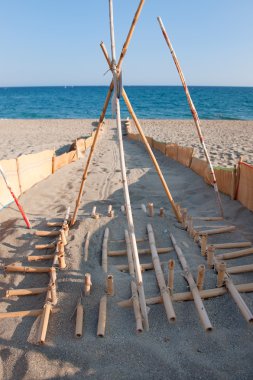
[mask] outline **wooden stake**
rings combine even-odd
[[[65,247],[66,244],[67,246],[67,241],[65,233],[63,229],[62,228],[60,232],[61,237],[61,241]]]
[[[35,295],[44,293],[48,291],[48,287],[43,287],[45,288],[36,288],[18,289],[10,289],[6,291],[5,297],[20,296]]]
[[[113,257],[119,256],[123,256],[127,254],[127,250],[118,250],[116,251],[112,251],[108,252],[108,256]],[[157,253],[160,254],[165,254],[173,251],[174,249],[171,247],[166,247],[162,248],[157,248]],[[143,248],[145,249],[139,249],[138,252],[141,255],[147,254],[151,254],[151,250],[147,248]]]
[[[89,248],[90,238],[91,234],[90,231],[88,231],[86,237],[84,251],[84,261],[87,262],[89,253]]]
[[[89,296],[90,294],[92,284],[91,279],[91,275],[90,273],[86,273],[85,275],[84,282],[84,292],[85,296]]]
[[[206,256],[207,244],[207,235],[205,234],[203,234],[201,238],[201,254],[202,256]]]
[[[235,226],[227,226],[229,227],[224,227],[215,229],[215,228],[213,229],[201,231],[197,231],[199,232],[199,235],[203,235],[205,234],[209,236],[210,235],[219,234],[223,233],[230,232],[234,231],[236,228]]]
[[[81,338],[83,334],[83,321],[84,311],[82,303],[79,301],[76,308],[76,321],[75,334],[76,338]]]
[[[201,264],[203,265],[199,265],[198,268],[197,285],[197,286],[199,290],[203,290],[203,287],[205,275],[205,265]]]
[[[141,204],[141,207],[144,213],[147,214],[147,209],[145,204]]]
[[[42,314],[43,313],[43,309],[37,309],[33,310],[24,311],[8,312],[1,312],[0,315],[0,319],[15,318],[32,317],[36,317]]]
[[[105,333],[106,323],[106,314],[107,300],[107,296],[105,295],[101,298],[100,302],[99,311],[98,325],[97,330],[97,336],[102,337],[104,337]]]
[[[57,254],[59,267],[60,269],[64,269],[66,268],[65,255],[64,249],[64,245],[62,241],[59,241],[58,244],[58,252]]]
[[[214,255],[215,249],[211,244],[208,248],[207,253],[207,258],[208,266],[209,268],[213,268],[214,264]]]
[[[216,255],[216,258],[220,260],[227,260],[234,259],[247,256],[253,254],[253,248],[248,248],[250,249],[238,250],[240,251],[229,252],[222,254]]]
[[[217,287],[221,288],[224,284],[224,279],[226,271],[226,266],[225,262],[221,262],[221,264],[220,262],[218,266],[217,270],[218,268],[217,281]]]
[[[173,293],[174,285],[174,273],[175,261],[171,259],[168,262],[168,287],[172,296]]]
[[[111,274],[107,276],[107,281],[106,292],[108,296],[114,296],[115,292],[114,288],[114,284],[113,275],[111,275]]]
[[[109,205],[108,208],[108,217],[113,217],[114,213],[112,207],[112,205]]]
[[[154,210],[153,203],[148,203],[147,207],[148,205],[149,216],[152,217],[154,216]]]
[[[57,303],[58,302],[57,297],[56,286],[55,282],[53,282],[50,287],[51,295],[51,302],[54,307]]]
[[[47,222],[47,226],[50,227],[62,227],[63,222]]]
[[[154,235],[152,227],[149,223],[147,227],[152,257],[153,262],[157,280],[160,290],[167,316],[167,317],[170,323],[176,320],[176,316],[174,310],[171,299],[170,294],[167,288],[161,266],[159,258],[156,247]]]
[[[108,268],[107,259],[108,244],[109,234],[109,230],[108,226],[105,230],[103,241],[102,248],[102,267],[104,272],[107,273]]]
[[[164,217],[164,208],[160,208],[159,216],[162,217]]]
[[[187,210],[188,209],[184,208],[182,210],[182,224],[185,229],[187,226]]]
[[[96,217],[96,206],[94,206],[92,210],[91,217],[95,219]]]
[[[33,273],[42,273],[51,272],[51,267],[30,267],[14,265],[8,265],[6,266],[5,267],[5,271],[8,272],[16,272]]]
[[[181,264],[184,271],[184,276],[189,285],[195,304],[197,310],[201,321],[206,331],[210,331],[212,330],[212,326],[206,311],[203,303],[198,289],[191,273],[186,260],[180,247],[178,246],[174,237],[171,233],[170,235],[171,239],[179,260]]]

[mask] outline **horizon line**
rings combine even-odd
[[[109,85],[103,84],[77,84],[79,85],[74,84],[70,84],[68,85],[17,85],[1,86],[0,84],[0,89],[17,88],[44,88],[53,87],[66,88],[71,87],[69,88],[78,87],[104,87],[109,88]],[[123,86],[126,87],[182,87],[183,89],[183,86],[179,84],[127,84]],[[221,87],[232,88],[230,87],[239,88],[253,88],[253,85],[221,85],[213,84],[215,85],[195,84],[191,84],[187,86],[190,87]]]

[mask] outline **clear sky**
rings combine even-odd
[[[188,85],[214,85],[253,86],[253,0],[146,0],[123,66],[123,79],[125,84],[178,85],[179,81],[177,72],[160,30],[156,17],[161,16],[184,72]],[[0,0],[0,86],[73,85],[107,85],[111,78],[111,73],[103,75],[107,69],[99,44],[103,39],[109,52],[110,48],[108,0]],[[114,0],[114,9],[117,52],[118,56],[140,0]]]

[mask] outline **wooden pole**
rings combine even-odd
[[[251,242],[236,242],[232,243],[221,243],[211,244],[217,249],[227,249],[238,248],[251,247]]]
[[[163,35],[172,55],[175,64],[185,91],[185,92],[195,124],[201,145],[202,145],[206,159],[210,168],[210,172],[212,176],[212,182],[216,195],[216,197],[221,217],[224,217],[224,214],[221,200],[218,188],[215,174],[212,163],[210,159],[209,154],[206,147],[203,135],[201,130],[199,117],[193,102],[190,95],[183,73],[178,60],[172,46],[162,21],[160,17],[158,17],[158,21],[162,31]]]
[[[206,256],[207,244],[207,235],[205,234],[203,234],[201,238],[201,255],[205,257]]]
[[[134,264],[130,241],[129,234],[127,230],[125,230],[125,239],[127,248],[127,252],[129,269],[129,273],[131,277],[131,290],[132,294],[133,306],[136,323],[136,331],[140,333],[141,332],[143,331],[143,326],[141,312],[139,298],[138,292],[138,288],[136,284],[136,280],[135,273]]]
[[[164,217],[164,208],[160,208],[159,215],[160,217]]]
[[[45,244],[35,245],[35,249],[39,250],[50,249],[55,249],[56,245],[55,243],[50,243],[52,244]]]
[[[115,96],[116,116],[116,122],[118,133],[119,148],[120,158],[120,162],[122,178],[126,211],[128,226],[129,233],[134,260],[135,270],[137,282],[139,286],[139,291],[141,310],[143,316],[145,327],[148,331],[148,318],[145,300],[145,297],[141,272],[140,267],[138,252],[135,234],[132,212],[127,180],[126,171],[124,151],[122,135],[121,119],[120,110],[120,104],[119,100],[120,96],[120,91],[118,78],[118,74],[116,64],[116,54],[114,33],[113,12],[113,7],[112,0],[109,0],[110,24],[111,45],[112,57],[112,63],[111,67],[113,74]]]
[[[33,273],[42,273],[51,272],[51,267],[30,267],[14,265],[8,265],[6,266],[5,267],[5,271],[8,272],[16,272]]]
[[[215,297],[221,296],[227,293],[227,289],[224,285],[223,287],[219,288],[210,289],[199,291],[199,293],[202,299],[207,299]],[[191,292],[184,292],[182,293],[174,293],[172,297],[173,302],[193,301],[193,296]],[[253,283],[247,283],[245,284],[241,284],[235,285],[236,288],[239,292],[244,293],[249,292],[253,292]],[[157,297],[153,297],[146,299],[146,301],[147,305],[151,305],[164,303],[163,302],[163,300],[161,296],[155,296]],[[118,302],[118,306],[123,307],[131,307],[132,305],[132,299],[122,301]]]
[[[227,273],[230,274],[235,274],[244,273],[253,272],[253,264],[247,264],[249,265],[236,266],[227,268]]]
[[[198,230],[199,234],[199,235],[203,235],[204,234],[209,236],[210,235],[219,234],[223,233],[230,232],[234,231],[236,228],[235,226],[230,226],[226,227],[223,227],[215,229],[216,228],[207,230],[199,231]]]
[[[0,319],[15,318],[31,317],[35,317],[39,316],[43,313],[43,309],[37,309],[33,310],[22,311],[10,312],[1,312],[0,315]]]
[[[253,248],[248,248],[250,249],[238,250],[240,251],[229,252],[222,254],[216,255],[216,258],[220,260],[227,260],[234,259],[247,256],[253,254]]]
[[[173,293],[174,285],[174,275],[175,261],[171,259],[168,262],[168,287],[172,296]]]
[[[10,289],[6,291],[5,297],[20,296],[35,295],[44,293],[48,291],[48,287],[43,287],[45,288],[36,288],[18,289]]]
[[[108,267],[108,263],[107,265],[108,260],[107,258],[108,246],[109,230],[108,226],[105,230],[103,241],[102,248],[102,267],[104,272],[107,273]]]
[[[167,316],[169,322],[174,322],[176,319],[176,317],[169,291],[166,285],[164,277],[159,258],[156,247],[154,235],[152,227],[149,223],[147,227],[148,234],[152,257],[153,262],[157,280],[160,290]]]
[[[41,344],[45,343],[46,336],[48,327],[49,319],[52,307],[51,303],[47,302],[44,306],[43,312],[41,318],[41,322],[39,330],[39,340],[38,340]]]
[[[208,266],[209,268],[213,268],[214,264],[214,255],[215,249],[211,244],[208,248],[207,253],[207,258]]]
[[[226,266],[225,262],[221,262],[221,264],[220,262],[218,266],[217,270],[218,268],[217,281],[217,287],[219,288],[223,286],[224,284],[224,279],[226,271]]]
[[[147,139],[135,114],[124,88],[122,88],[122,95],[127,107],[130,114],[135,123],[137,129],[149,154],[157,172],[163,186],[166,194],[170,202],[174,212],[179,222],[181,222],[181,216],[179,213],[171,194],[168,187],[161,170],[157,161],[154,155]],[[100,45],[103,52],[110,68],[112,67],[112,64],[109,57],[105,47],[104,43],[101,43]]]
[[[212,330],[212,326],[206,311],[200,295],[199,291],[192,275],[189,268],[186,260],[180,247],[178,246],[174,237],[171,233],[170,235],[171,239],[179,260],[183,269],[184,273],[184,276],[189,285],[195,304],[197,310],[201,321],[206,331],[210,331]]]
[[[88,231],[86,237],[84,251],[84,261],[87,262],[89,253],[89,248],[90,238],[91,234],[90,231]]]
[[[107,300],[107,296],[105,295],[101,298],[100,302],[99,311],[98,325],[97,330],[97,336],[102,337],[104,337],[105,333],[106,325],[106,316]]]
[[[119,250],[115,251],[110,251],[108,252],[108,256],[112,257],[121,256],[127,255],[127,250]],[[173,251],[175,250],[171,247],[166,247],[162,248],[157,248],[157,253],[160,254],[165,254]],[[147,254],[151,254],[151,250],[147,248],[143,248],[145,249],[140,249],[139,248],[138,253],[142,255]]]
[[[154,216],[154,208],[153,203],[148,203],[147,207],[148,205],[149,216],[152,217]]]
[[[35,234],[36,236],[43,237],[53,237],[58,236],[60,235],[60,231],[36,231]]]
[[[29,262],[33,261],[48,260],[52,260],[54,258],[54,254],[49,254],[51,255],[46,255],[32,256],[28,256],[27,259]]]
[[[199,290],[203,290],[203,287],[205,275],[205,265],[201,264],[203,265],[199,265],[198,268],[197,285],[197,286]]]
[[[87,161],[84,171],[79,192],[74,213],[71,221],[71,225],[74,225],[80,205],[84,187],[85,182],[87,178],[89,168],[93,154],[99,134],[99,132],[103,123],[105,116],[111,97],[114,87],[114,82],[112,79],[108,92],[103,108],[102,112],[100,116],[98,126],[95,133],[94,138]],[[119,61],[117,67],[119,72],[120,72],[122,64],[128,48],[135,28],[141,13],[145,0],[141,0],[138,7],[133,20],[128,34],[125,42],[122,49]]]

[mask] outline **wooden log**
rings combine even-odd
[[[115,292],[114,288],[114,284],[113,275],[111,274],[107,276],[107,279],[106,292],[108,296],[114,296]]]
[[[235,242],[233,243],[220,243],[212,244],[215,248],[216,249],[227,249],[238,248],[251,247],[251,242]]]
[[[81,338],[83,334],[83,322],[84,310],[83,305],[79,302],[76,309],[76,319],[75,336],[77,338]]]
[[[94,206],[92,210],[91,215],[92,218],[96,218],[96,206]]]
[[[193,239],[194,237],[194,242],[198,244],[199,240],[199,234],[196,230],[194,234],[194,235]]]
[[[122,256],[127,255],[127,250],[118,250],[116,251],[110,251],[108,252],[108,256],[112,257],[117,256]],[[166,247],[162,248],[157,248],[157,253],[160,254],[165,254],[170,252],[174,250],[172,247]],[[151,250],[147,248],[143,249],[139,249],[138,252],[140,254],[151,254]]]
[[[224,279],[226,271],[226,266],[225,262],[221,262],[221,264],[220,262],[218,266],[217,270],[218,268],[217,281],[217,287],[219,288],[223,286],[224,284]]]
[[[16,272],[33,273],[42,273],[51,272],[51,267],[32,267],[13,265],[9,265],[5,266],[5,272]]]
[[[107,253],[108,251],[108,244],[109,234],[109,230],[108,226],[105,230],[103,241],[102,248],[102,267],[104,272],[107,273],[108,267],[108,263],[107,265],[108,259],[107,260],[108,255]]]
[[[205,234],[203,234],[201,238],[201,254],[202,256],[206,256],[207,246],[207,235]]]
[[[90,238],[91,234],[89,230],[86,235],[86,237],[84,249],[84,261],[87,262],[89,253],[89,248]]]
[[[48,287],[43,287],[45,288],[36,288],[18,289],[10,289],[6,291],[5,297],[20,296],[35,295],[44,293],[48,291]]]
[[[163,298],[163,301],[167,316],[169,322],[172,322],[176,320],[176,317],[169,291],[168,290],[165,281],[160,262],[156,247],[154,235],[152,227],[149,223],[147,226],[147,228],[152,257],[153,262],[157,280],[160,291]]]
[[[85,296],[89,296],[90,294],[92,284],[91,279],[91,275],[90,273],[86,273],[85,275],[84,282],[84,292]]]
[[[219,228],[215,229],[217,228],[207,230],[199,231],[198,231],[200,235],[204,235],[205,234],[209,236],[210,235],[225,233],[234,231],[237,228],[234,226],[230,226],[226,227]]]
[[[57,253],[59,268],[62,270],[66,268],[65,255],[64,247],[64,243],[61,241],[59,241],[57,247],[58,247],[58,251]]]
[[[112,205],[109,205],[108,208],[108,212],[107,213],[108,217],[113,217],[114,213],[112,207]]]
[[[105,295],[101,298],[100,302],[99,311],[98,325],[97,330],[97,336],[102,337],[104,337],[105,333],[106,325],[106,316],[107,300],[107,296]]]
[[[27,259],[29,262],[33,261],[48,260],[52,260],[54,258],[54,254],[49,254],[51,255],[43,255],[33,256],[31,255],[27,257]]]
[[[154,208],[153,203],[148,203],[147,207],[148,205],[148,208],[149,216],[152,217],[154,216]]]
[[[222,217],[213,217],[197,216],[192,216],[193,219],[208,221],[221,221],[225,219]]]
[[[240,251],[229,252],[222,254],[216,255],[216,258],[220,260],[227,260],[234,259],[247,256],[251,254],[253,254],[253,248],[248,248],[250,249],[238,250]]]
[[[35,234],[36,236],[43,237],[53,237],[58,236],[60,235],[60,231],[36,231]]]
[[[67,246],[67,239],[65,233],[63,229],[62,228],[60,232],[61,237],[61,241],[65,247],[66,244]]]
[[[171,259],[168,262],[168,287],[172,296],[173,293],[174,285],[174,275],[175,261]]]
[[[224,286],[220,288],[209,289],[200,291],[199,292],[202,299],[207,299],[215,297],[221,296],[227,293],[227,289]],[[193,301],[193,296],[191,292],[183,292],[181,293],[174,293],[172,297],[173,302]],[[253,283],[248,283],[244,284],[241,284],[235,285],[236,289],[240,292],[242,293],[253,292]],[[146,299],[146,301],[147,305],[151,305],[164,303],[163,302],[163,300],[161,296],[155,296],[157,297],[153,297]],[[132,305],[132,299],[122,301],[118,302],[118,306],[123,307],[131,307]]]
[[[244,273],[253,272],[253,264],[247,264],[249,265],[245,265],[230,267],[226,269],[226,270],[228,274],[237,274]]]
[[[179,260],[183,269],[185,278],[188,283],[193,296],[195,305],[199,315],[201,321],[206,331],[210,331],[212,330],[212,326],[208,316],[201,298],[200,294],[193,277],[191,273],[186,260],[180,247],[178,246],[174,237],[171,233],[170,235],[171,239]]]
[[[197,285],[197,286],[199,290],[203,290],[203,287],[205,275],[205,265],[201,264],[203,265],[199,265],[198,268]]]
[[[51,302],[54,307],[57,303],[58,302],[57,298],[56,285],[54,281],[53,284],[52,282],[50,287],[51,295]]]
[[[43,244],[35,245],[35,249],[39,250],[50,249],[55,249],[56,245],[55,243],[50,243],[52,244]]]
[[[44,305],[43,312],[41,318],[41,322],[39,330],[39,337],[38,342],[42,344],[45,343],[46,336],[48,327],[49,319],[52,308],[52,305],[48,302]]]

